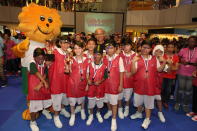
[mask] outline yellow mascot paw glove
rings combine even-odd
[[[25,52],[29,49],[29,44],[30,44],[28,36],[26,39],[12,48],[13,52],[14,52],[15,56],[20,57],[21,57],[21,58],[25,56]]]

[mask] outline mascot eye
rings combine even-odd
[[[45,20],[45,17],[44,16],[40,16],[40,20],[43,21]]]
[[[50,16],[48,19],[49,24],[50,23],[54,22],[53,21],[53,20]]]

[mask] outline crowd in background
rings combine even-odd
[[[30,0],[0,0],[0,5],[5,6],[14,6],[21,7],[25,6],[28,2],[34,2],[36,3],[38,1],[38,3],[37,4],[46,6],[52,8],[54,8],[58,10],[73,11],[75,7],[76,4],[78,4],[79,8],[81,5],[82,7],[84,3],[88,3],[88,1],[84,0],[63,0],[65,1],[59,0]],[[165,9],[170,8],[176,6],[176,0],[152,0],[157,3],[155,4],[157,5],[152,5],[158,9]],[[149,0],[130,0],[133,1],[151,1]],[[191,0],[191,3],[195,3],[197,1],[195,0]],[[92,0],[91,3],[97,2],[96,0]],[[65,9],[62,9],[63,8]]]

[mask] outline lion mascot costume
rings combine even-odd
[[[13,51],[16,56],[21,58],[22,72],[22,85],[23,91],[27,96],[28,90],[28,75],[29,66],[31,62],[33,59],[33,51],[37,48],[44,48],[46,40],[54,39],[56,37],[60,34],[60,29],[62,25],[62,22],[57,10],[48,8],[44,6],[40,6],[34,3],[30,3],[27,7],[23,7],[21,12],[18,17],[19,21],[19,25],[18,26],[19,30],[25,34],[26,38],[25,40],[13,47]],[[23,113],[23,119],[27,120],[30,119],[28,114],[29,110],[25,110]]]

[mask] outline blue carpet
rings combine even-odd
[[[11,131],[15,130],[20,131],[30,131],[29,125],[29,121],[27,121],[23,120],[21,116],[22,112],[26,109],[25,97],[22,93],[20,86],[21,86],[21,78],[13,77],[9,77],[8,83],[9,81],[8,87],[4,88],[0,88],[0,131]],[[171,105],[169,109],[170,110],[164,110],[164,112],[166,119],[166,123],[161,123],[158,118],[157,115],[157,110],[155,109],[152,116],[151,120],[152,120],[151,124],[147,131],[183,131],[187,130],[192,131],[196,131],[197,129],[197,122],[193,122],[190,118],[186,117],[184,113],[180,111],[181,112],[174,112]],[[82,120],[81,121],[80,114],[77,114],[75,126],[71,127],[68,125],[69,119],[62,117],[64,116],[59,116],[63,124],[63,128],[61,129],[57,129],[54,125],[53,120],[47,120],[42,115],[37,121],[41,131],[83,131],[81,130],[88,131],[110,131],[110,119],[106,120],[104,120],[104,123],[100,124],[98,122],[95,118],[91,126],[86,126],[86,122]],[[141,128],[141,125],[143,121],[143,119],[133,120],[129,119],[129,117],[123,120],[117,119],[118,127],[118,131],[143,131],[145,130]],[[135,112],[135,108],[132,108],[130,112],[131,114]],[[102,111],[102,115],[106,112],[106,108]]]

